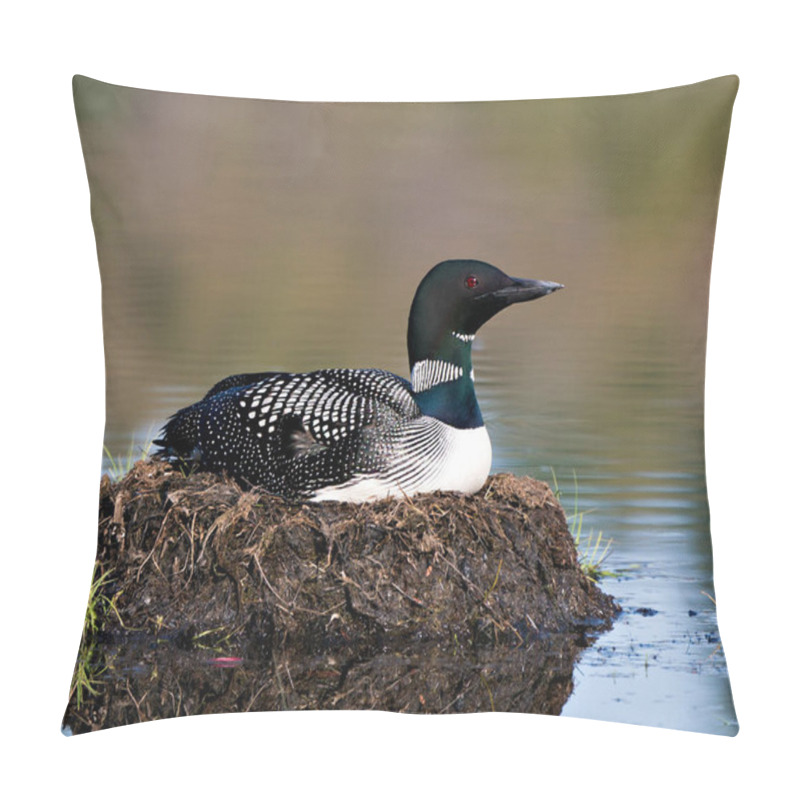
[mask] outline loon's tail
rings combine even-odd
[[[203,459],[200,425],[201,417],[209,399],[222,393],[254,384],[275,376],[281,373],[267,372],[265,373],[248,373],[229,376],[215,384],[199,402],[178,411],[169,418],[160,432],[160,438],[154,440],[153,444],[161,449],[152,453],[155,457],[171,461],[178,461],[199,464]]]
[[[199,423],[200,419],[200,410],[195,405],[182,409],[171,416],[161,430],[159,438],[152,443],[160,449],[152,454],[157,458],[173,461],[197,462],[201,460]]]

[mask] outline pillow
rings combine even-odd
[[[738,730],[716,618],[703,447],[704,364],[710,263],[736,76],[636,95],[572,99],[460,103],[301,103],[184,95],[127,88],[75,76],[75,104],[89,182],[103,293],[107,412],[95,572],[64,724],[70,734],[148,720],[215,712],[318,708],[444,713],[489,710],[577,716],[730,735]]]

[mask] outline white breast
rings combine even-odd
[[[492,451],[490,439],[485,426],[473,429],[458,429],[439,422],[445,430],[448,442],[446,456],[442,461],[439,472],[432,478],[435,485],[418,491],[432,491],[436,490],[455,491],[471,494],[480,490],[489,475],[492,459]]]
[[[460,429],[448,425],[434,418],[424,416],[415,420],[395,446],[390,466],[383,475],[358,475],[342,484],[320,489],[310,498],[314,501],[368,502],[393,496],[398,497],[437,491],[456,491],[468,494],[476,493],[484,484],[491,468],[492,453],[491,444],[486,428]]]

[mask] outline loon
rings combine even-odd
[[[275,372],[238,374],[214,384],[202,400],[175,413],[162,428],[157,457],[227,475],[246,485],[255,485],[290,500],[363,502],[440,490],[473,494],[483,486],[491,468],[491,445],[475,395],[470,347],[480,326],[508,305],[540,298],[564,287],[558,283],[509,277],[498,268],[477,260],[447,260],[433,267],[421,281],[410,309],[407,337],[411,382],[384,370],[373,369],[325,369],[303,374]]]

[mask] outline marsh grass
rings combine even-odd
[[[132,437],[127,453],[115,456],[105,444],[103,448],[108,464],[106,471],[113,483],[119,482],[132,468],[138,461],[148,457],[153,444],[152,436],[148,436],[146,443],[138,447]]]
[[[192,645],[199,649],[220,652],[225,648],[231,644],[234,632],[229,626],[218,626],[192,635]]]
[[[106,668],[98,663],[95,656],[98,635],[104,625],[106,619],[113,613],[117,618],[120,625],[124,627],[116,605],[117,598],[121,592],[109,597],[105,590],[111,583],[111,575],[102,572],[100,563],[96,561],[94,574],[87,606],[81,643],[70,690],[70,699],[75,694],[77,707],[80,708],[86,694],[95,695],[99,692],[95,685]]]
[[[602,567],[604,562],[609,554],[613,542],[612,538],[604,537],[602,531],[595,532],[593,528],[586,533],[584,529],[584,517],[592,511],[580,511],[578,504],[579,491],[576,473],[573,469],[573,484],[574,488],[572,501],[573,511],[566,516],[575,545],[578,552],[580,566],[584,573],[594,582],[607,577],[617,577],[619,573]],[[563,504],[562,497],[563,493],[559,485],[555,471],[551,469],[555,497]]]

